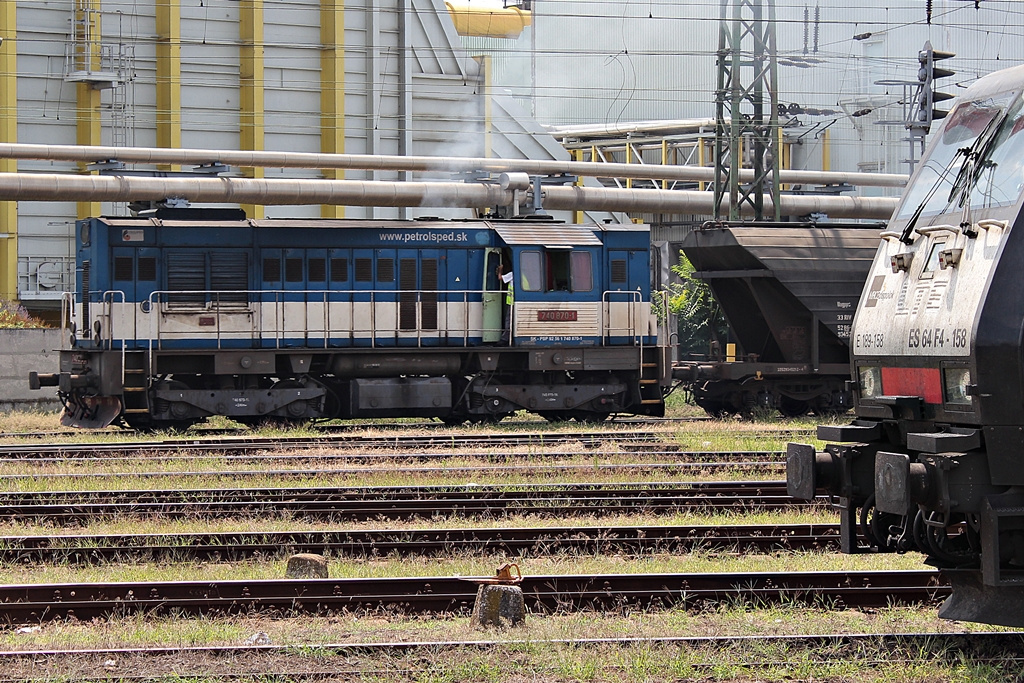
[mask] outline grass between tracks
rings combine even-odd
[[[867,645],[857,649],[811,648],[798,643],[748,642],[725,646],[630,645],[564,646],[544,641],[578,638],[963,631],[968,625],[938,621],[934,606],[865,611],[816,609],[795,605],[775,607],[732,601],[694,612],[677,609],[634,612],[531,615],[522,629],[475,631],[465,617],[409,617],[385,613],[290,617],[286,615],[194,618],[132,615],[87,622],[46,622],[29,629],[0,627],[0,648],[12,650],[245,644],[255,633],[266,633],[272,643],[293,647],[289,654],[223,658],[194,655],[156,660],[89,656],[6,660],[0,679],[70,680],[137,675],[167,681],[214,680],[218,674],[247,674],[252,681],[300,681],[300,672],[331,672],[335,680],[446,682],[450,681],[629,682],[674,680],[757,681],[825,680],[926,681],[1013,680],[1017,670],[979,657],[968,658],[934,649],[918,651]],[[519,562],[525,574],[738,571],[821,571],[854,567],[861,569],[921,568],[919,556],[868,555],[848,556],[811,552],[764,555],[698,551],[682,554],[568,553],[506,557],[476,552],[431,558],[330,558],[332,577],[487,575],[509,558]],[[754,524],[835,521],[827,511],[798,512],[593,516],[563,519],[529,516],[494,519],[439,519],[426,521],[313,524],[284,517],[210,520],[105,520],[69,529],[52,525],[11,522],[0,525],[1,534],[186,533],[208,531],[280,531],[386,527],[398,533],[411,528],[672,524]],[[0,565],[7,583],[281,578],[284,572],[284,557],[237,563],[108,564],[95,567]],[[814,419],[776,424],[732,421],[704,421],[671,427],[671,443],[690,450],[780,450],[791,436],[781,430],[811,428]],[[465,641],[482,639],[502,641],[490,648],[430,648],[406,655],[356,655],[333,651],[329,645],[358,642]],[[117,473],[125,461],[84,467],[77,463],[3,465],[0,475],[33,474],[38,489],[60,487],[46,475],[70,472]],[[237,470],[238,462],[212,458],[191,461],[139,461],[122,481],[121,488],[143,488],[148,482],[137,475],[149,471],[197,471],[198,465]],[[640,453],[613,455],[584,450],[553,462],[499,448],[494,458],[512,456],[516,463],[539,464],[638,462],[647,457]],[[0,432],[56,429],[53,415],[26,422],[22,417],[0,416]],[[494,433],[573,429],[512,422],[487,431]],[[111,488],[113,478],[66,485],[78,489]],[[154,488],[183,487],[188,475],[160,481]],[[469,434],[480,429],[430,429],[422,433]],[[470,477],[464,473],[438,482],[463,485]],[[221,487],[240,483],[223,475],[211,478]],[[478,463],[464,453],[444,463]],[[634,426],[597,426],[610,432],[637,430]],[[6,478],[0,486],[9,491],[22,484]],[[120,441],[124,436],[96,436],[91,440]],[[393,470],[416,465],[399,461],[387,465]],[[669,456],[652,456],[648,462],[672,462]],[[256,434],[271,437],[282,432],[263,429]],[[368,426],[364,433],[395,434]],[[90,440],[78,433],[66,442]],[[558,479],[585,479],[562,472]],[[254,477],[246,485],[268,485]],[[707,478],[729,478],[717,471]],[[292,477],[284,485],[303,485]]]
[[[730,602],[694,612],[677,609],[616,614],[578,613],[529,618],[521,629],[474,630],[465,617],[407,619],[381,614],[343,614],[326,617],[281,618],[271,621],[248,617],[218,618],[151,618],[136,616],[87,623],[57,622],[30,629],[0,631],[0,648],[14,650],[139,647],[185,647],[244,644],[260,633],[262,641],[291,648],[285,654],[219,657],[197,655],[154,658],[84,655],[55,659],[6,657],[3,677],[71,681],[94,676],[143,675],[152,680],[215,680],[218,674],[253,672],[251,680],[296,681],[285,672],[329,672],[335,676],[328,680],[415,681],[426,683],[513,681],[549,682],[748,681],[1017,681],[1012,652],[997,659],[964,656],[938,646],[901,648],[870,642],[851,647],[837,644],[811,647],[798,642],[742,641],[717,645],[634,644],[569,646],[550,641],[592,638],[698,636],[774,636],[792,634],[964,632],[963,625],[937,620],[932,610],[899,607],[867,611],[809,609],[795,605],[769,607]],[[491,647],[427,647],[403,654],[351,653],[335,646],[352,643],[480,641],[493,641]],[[283,672],[272,679],[265,675],[270,671]]]
[[[284,517],[274,518],[265,516],[215,519],[170,519],[158,518],[108,519],[94,520],[71,527],[45,522],[14,520],[0,521],[0,536],[68,535],[68,547],[80,547],[76,536],[132,533],[138,534],[239,533],[368,530],[386,529],[395,532],[427,528],[436,530],[471,528],[497,529],[519,527],[569,527],[667,525],[710,526],[835,523],[839,518],[827,507],[774,511],[745,512],[726,510],[664,514],[594,514],[569,517],[554,517],[549,515],[515,514],[499,518],[448,516],[429,520],[386,520],[315,522]]]

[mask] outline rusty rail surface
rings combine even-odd
[[[734,549],[741,551],[833,549],[839,546],[839,524],[774,525],[750,525],[529,527],[383,530],[354,530],[319,532],[236,532],[153,534],[0,536],[0,561],[15,563],[49,563],[88,564],[118,561],[210,560],[231,561],[254,557],[273,557],[296,553],[311,553],[341,556],[399,556],[432,555],[465,551],[541,555],[566,552],[608,552],[671,551]]]
[[[416,577],[408,578],[376,578],[84,583],[78,584],[29,584],[0,586],[0,615],[10,623],[26,623],[65,618],[89,619],[140,612],[164,614],[235,614],[269,610],[275,613],[319,613],[381,610],[411,613],[466,613],[471,609],[478,588],[476,583],[454,577]],[[934,570],[909,571],[693,573],[526,576],[521,584],[528,609],[535,613],[587,609],[653,608],[673,605],[702,606],[715,603],[745,601],[758,605],[803,603],[828,608],[877,608],[900,604],[934,603],[951,592],[948,586]]]
[[[443,515],[515,514],[567,514],[637,512],[668,512],[697,509],[769,510],[816,505],[789,497],[783,481],[756,481],[748,482],[675,482],[404,486],[376,487],[233,488],[213,489],[13,492],[0,494],[0,519],[38,519],[67,523],[103,517],[129,517],[148,516],[204,518],[286,512],[308,518],[353,519],[395,519],[426,518]]]

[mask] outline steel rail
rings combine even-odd
[[[0,519],[42,519],[67,522],[107,517],[146,516],[202,518],[289,512],[297,515],[335,519],[393,519],[430,518],[438,515],[517,514],[565,514],[674,511],[691,509],[771,510],[817,505],[789,498],[783,481],[765,482],[707,482],[684,484],[672,482],[424,486],[268,488],[154,490],[9,492],[0,494]]]
[[[404,182],[309,179],[302,180],[258,178],[196,177],[151,178],[147,177],[27,173],[0,173],[0,201],[70,201],[117,202],[158,201],[173,197],[199,203],[229,203],[269,205],[346,205],[350,206],[479,208],[512,205],[515,193],[495,185],[448,182]],[[593,188],[545,186],[542,191],[544,208],[550,210],[590,210],[712,215],[715,211],[715,195],[710,191]],[[898,198],[881,197],[813,195],[783,195],[778,198],[780,211],[787,215],[826,214],[833,218],[889,219],[898,204]],[[754,208],[746,204],[739,209],[743,215],[753,215]],[[764,196],[764,211],[772,211],[772,198]]]
[[[693,470],[727,469],[732,472],[778,470],[785,465],[785,454],[779,454],[775,461],[719,461],[656,463],[590,463],[582,464],[562,463],[554,465],[527,464],[507,465],[403,466],[403,474],[428,475],[462,475],[542,474],[579,472],[603,472],[607,473],[626,472],[636,475],[646,472],[657,472],[661,474],[682,473]],[[147,472],[99,472],[2,474],[7,481],[42,480],[68,481],[119,478],[153,479],[187,477],[199,478],[230,477],[242,478],[255,476],[284,478],[293,477],[348,476],[382,473],[382,464],[392,465],[396,459],[408,460],[392,456],[385,459],[379,459],[376,467],[354,467],[239,470],[182,470]]]
[[[163,614],[249,613],[269,610],[291,613],[316,613],[386,609],[411,613],[467,613],[477,594],[477,583],[455,577],[413,577],[409,578],[369,578],[29,584],[0,586],[0,609],[8,623],[32,623],[70,617],[90,619],[141,612]],[[951,591],[935,570],[908,571],[688,573],[525,576],[521,584],[527,608],[535,613],[587,609],[649,608],[682,605],[687,607],[740,600],[762,605],[797,602],[825,607],[881,608],[898,604],[933,603]]]
[[[734,549],[741,551],[762,551],[830,549],[839,546],[839,524],[778,524],[770,525],[686,525],[515,527],[485,528],[344,530],[337,531],[239,532],[80,535],[0,536],[0,561],[23,563],[64,563],[85,565],[112,561],[166,561],[201,560],[232,561],[258,556],[266,558],[296,553],[312,553],[339,556],[426,556],[457,552],[479,552],[542,555],[564,552],[620,552]]]
[[[324,433],[343,433],[378,429],[391,431],[418,429],[447,430],[454,428],[432,418],[422,422],[412,422],[404,421],[343,423],[317,422],[298,423],[302,428]],[[715,419],[708,416],[668,417],[637,416],[627,415],[620,416],[613,414],[603,423],[608,426],[641,425],[664,425],[709,422]],[[0,439],[15,438],[53,438],[83,434],[81,429],[64,428],[55,430],[0,432]],[[209,427],[200,423],[186,430],[191,434],[204,436],[246,434],[253,430],[249,427]],[[541,419],[532,420],[524,419],[505,422],[503,426],[513,425],[519,427],[544,425],[551,426],[552,421]],[[90,435],[123,435],[136,432],[119,427],[110,427],[104,429],[88,430]],[[767,430],[783,432],[789,431],[812,432],[810,428],[788,428],[784,427],[777,430]]]
[[[360,422],[351,424],[309,423],[301,424],[302,428],[325,433],[348,432],[380,429],[385,430],[400,430],[423,429],[444,430],[453,428],[442,422],[431,420],[422,422],[384,422],[372,423]],[[674,417],[644,417],[628,416],[618,417],[613,415],[604,424],[611,426],[634,425],[657,425],[708,422],[714,419],[709,416]],[[81,435],[82,429],[60,429],[43,431],[0,432],[0,439],[27,438],[35,438],[42,439]],[[246,434],[253,430],[249,427],[207,427],[200,423],[186,430],[194,435],[211,436],[220,436]],[[90,435],[124,435],[135,432],[119,427],[111,427],[103,429],[89,430]],[[515,420],[515,426],[524,426],[551,425],[551,421],[540,419],[536,420]],[[800,429],[788,430],[784,428],[777,431],[795,431],[810,432],[810,429]]]
[[[303,168],[310,169],[350,169],[384,171],[421,171],[466,172],[470,171],[517,172],[532,174],[571,174],[600,178],[621,178],[713,182],[716,170],[712,167],[547,160],[347,154],[161,148],[29,144],[21,143],[0,143],[0,158],[95,163],[117,161],[128,163],[209,165],[217,163],[242,167]],[[794,170],[784,169],[779,172],[780,182],[787,183],[849,184],[861,186],[904,187],[910,176],[897,174]],[[744,169],[739,172],[741,181],[754,180],[754,170]]]
[[[365,463],[426,462],[459,459],[493,462],[544,460],[578,457],[585,454],[577,451],[545,451],[496,453],[488,452],[420,452],[398,451],[390,453],[364,452],[301,453],[295,454],[275,453],[231,454],[218,456],[219,460],[230,462],[236,461],[248,463],[330,461]],[[601,449],[600,455],[605,458],[642,453],[647,456],[673,458],[672,463],[636,463],[632,465],[582,465],[579,467],[640,467],[685,466],[689,467],[755,464],[779,464],[785,462],[785,453],[780,451],[681,451],[674,448],[655,450],[645,448],[622,450]],[[144,455],[81,457],[42,456],[29,459],[24,457],[0,457],[0,464],[23,464],[34,465],[73,462],[80,464],[109,464],[123,462],[131,463],[209,461],[212,456],[169,453],[158,455]],[[28,475],[4,474],[3,477],[75,477],[81,475],[71,474],[47,475],[32,474]],[[131,472],[131,476],[147,476],[152,473]],[[87,476],[118,476],[115,474],[91,474]],[[260,474],[273,471],[261,468]],[[280,470],[284,472],[296,472],[301,470]],[[455,469],[468,469],[460,466]]]
[[[459,434],[369,436],[344,434],[309,437],[236,437],[217,439],[190,437],[153,441],[105,443],[49,444],[0,444],[0,457],[19,457],[27,459],[58,454],[64,457],[71,457],[76,454],[87,455],[126,452],[138,453],[180,450],[231,452],[248,452],[260,450],[305,449],[330,447],[335,448],[434,448],[480,446],[506,449],[515,446],[549,446],[570,443],[598,446],[613,442],[635,444],[663,443],[671,434],[667,432],[636,432],[595,431],[574,433],[558,432],[545,433]]]

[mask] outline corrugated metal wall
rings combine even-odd
[[[537,139],[538,128],[501,97],[490,135],[485,135],[486,80],[479,64],[463,48],[443,2],[436,0],[162,0],[156,4],[131,0],[42,0],[17,4],[15,26],[0,26],[9,38],[0,49],[17,51],[17,95],[7,94],[0,115],[17,116],[17,142],[157,146],[178,138],[182,147],[453,156],[487,156],[490,147],[505,157],[569,158],[552,139]],[[20,202],[17,215],[18,290],[26,303],[56,302],[62,289],[71,288],[72,228],[77,213],[124,211],[122,206]],[[342,95],[336,99],[334,124],[344,128],[343,142],[332,146],[322,119],[329,70],[323,60],[332,47],[322,42],[331,16],[345,37],[339,53]],[[271,216],[320,216],[320,207],[271,207]],[[349,207],[344,215],[400,217],[405,210]],[[258,169],[250,172],[272,177],[317,177],[317,171]],[[73,170],[75,165],[19,161],[18,170]],[[345,177],[391,179],[399,174],[352,172]],[[102,82],[109,72],[119,75],[113,88]],[[158,110],[158,101],[176,103],[172,112]],[[63,279],[40,276],[55,269],[64,273]],[[465,214],[458,210],[430,209],[435,214]],[[13,280],[10,269],[1,264],[5,283]],[[155,4],[169,12],[158,16]]]

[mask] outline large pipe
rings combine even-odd
[[[137,147],[82,146],[0,143],[0,158],[31,159],[90,163],[115,160],[127,163],[170,164],[190,164],[199,165],[217,163],[241,167],[306,168],[313,169],[353,169],[387,171],[436,171],[453,172],[479,170],[494,172],[518,171],[533,174],[552,174],[563,173],[602,178],[623,178],[707,182],[714,180],[715,172],[711,167],[612,163],[454,157],[336,154],[285,152],[153,148]],[[909,177],[897,174],[884,174],[786,170],[780,172],[780,181],[787,184],[847,184],[861,186],[904,187]],[[753,181],[753,171],[746,169],[741,172],[741,180]]]
[[[669,214],[712,214],[714,210],[713,192],[629,189],[587,188],[586,187],[544,187],[543,205],[545,209],[556,210],[620,211]],[[801,216],[817,212],[835,218],[857,218],[887,220],[892,216],[899,198],[820,195],[781,195],[780,200],[781,214]],[[770,196],[764,196],[763,212],[768,215],[774,211]],[[752,205],[745,204],[740,207],[741,214],[750,216],[754,214]],[[727,198],[723,198],[723,214],[728,214]]]
[[[442,182],[404,182],[304,179],[268,179],[185,177],[162,178],[60,174],[0,173],[0,201],[97,201],[120,202],[155,200],[178,197],[194,202],[221,202],[272,205],[345,205],[478,208],[511,205],[513,193],[493,184]],[[632,189],[628,190],[573,187],[545,187],[544,207],[553,210],[597,210],[639,212],[712,214],[714,209],[713,192]],[[899,201],[895,198],[818,195],[784,195],[780,199],[782,214],[803,215],[815,212],[845,218],[888,219]],[[765,211],[770,209],[770,200],[765,197]]]

